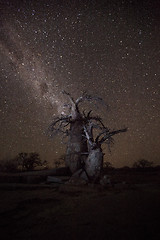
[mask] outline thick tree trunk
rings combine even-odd
[[[88,157],[86,161],[85,168],[87,174],[90,179],[91,180],[95,182],[98,180],[99,180],[103,167],[103,154],[101,148],[98,148],[90,150]]]
[[[87,152],[87,142],[85,138],[84,137],[83,123],[79,120],[77,120],[72,123],[71,124],[69,138],[67,148],[65,161],[66,165],[70,169],[71,173],[75,173],[78,169],[82,168],[83,162],[84,160],[85,162],[85,155],[83,155],[83,152]]]

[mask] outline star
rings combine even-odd
[[[1,14],[2,18],[0,47],[1,51],[1,61],[0,72],[1,76],[0,87],[1,100],[0,104],[1,124],[2,128],[0,140],[1,148],[1,159],[8,157],[13,157],[20,152],[37,152],[52,165],[56,158],[65,153],[65,146],[60,139],[49,139],[46,133],[48,127],[53,118],[65,113],[64,105],[68,103],[61,91],[67,90],[76,99],[85,91],[94,96],[101,96],[109,107],[106,112],[102,106],[95,107],[91,104],[82,105],[83,109],[92,109],[95,114],[100,115],[107,126],[114,129],[126,126],[129,130],[124,136],[115,136],[115,143],[111,154],[105,149],[105,161],[109,161],[117,167],[126,165],[130,166],[136,161],[141,158],[153,161],[156,164],[160,164],[159,155],[160,132],[159,123],[160,112],[159,55],[159,27],[158,14],[159,4],[151,0],[145,1],[141,4],[130,1],[120,1],[109,4],[105,1],[58,2],[54,3],[50,1],[34,1],[29,5],[24,1],[2,1],[2,7]]]

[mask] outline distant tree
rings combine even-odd
[[[112,163],[111,163],[107,161],[108,162],[104,162],[104,168],[111,169],[113,169],[113,167]]]
[[[61,164],[60,160],[58,159],[54,161],[55,168],[59,168]]]
[[[61,166],[65,165],[65,154],[62,155],[57,159],[54,161],[55,168],[57,168]]]
[[[151,161],[149,161],[145,159],[141,159],[137,161],[133,164],[133,168],[143,168],[152,167],[153,166],[153,162]]]
[[[34,170],[35,167],[39,166],[46,165],[46,161],[42,161],[40,158],[39,154],[35,152],[33,153],[22,153],[24,152],[20,153],[19,154],[17,158],[18,166],[21,166],[22,170],[28,170],[26,171]]]

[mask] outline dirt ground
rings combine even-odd
[[[152,182],[154,183],[125,184],[121,184],[105,189],[98,186],[80,186],[60,185],[60,187],[52,185],[5,184],[1,184],[0,189],[0,240],[14,239],[33,240],[52,239],[59,240],[63,239],[67,240],[86,239],[103,239],[107,240],[116,239],[120,240],[155,239],[160,240],[160,182]]]

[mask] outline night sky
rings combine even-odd
[[[0,47],[1,51],[0,58],[0,124],[1,128],[0,141],[0,159],[14,157],[20,152],[38,152],[43,160],[53,161],[65,152],[65,147],[59,138],[50,139],[45,133],[54,116],[60,115],[64,111],[63,104],[67,102],[67,98],[61,93],[63,89],[69,92],[77,99],[85,91],[92,95],[102,97],[109,107],[107,109],[103,106],[93,107],[90,103],[82,106],[87,110],[94,109],[93,113],[98,114],[103,117],[104,123],[111,129],[127,127],[129,132],[114,136],[115,143],[110,154],[105,147],[105,160],[110,162],[117,167],[126,165],[130,166],[141,157],[160,165],[160,46],[160,2],[154,0],[136,1],[132,0],[92,1],[77,0],[69,1],[56,1],[38,0],[14,1],[0,0]]]

